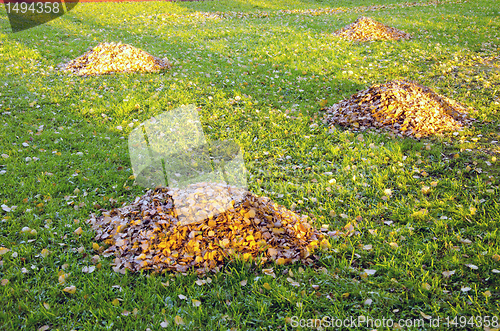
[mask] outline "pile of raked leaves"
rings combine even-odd
[[[333,34],[347,40],[358,41],[392,40],[409,39],[412,36],[405,32],[389,26],[385,25],[370,18],[362,16],[352,23],[337,31]]]
[[[97,75],[122,72],[155,72],[166,69],[170,69],[173,65],[166,59],[162,59],[154,56],[142,50],[127,44],[115,43],[100,43],[95,47],[79,57],[71,61],[64,66],[64,70],[69,71],[78,75]]]
[[[115,256],[113,270],[124,274],[126,269],[133,272],[141,270],[185,272],[192,269],[201,274],[210,271],[217,271],[228,261],[236,259],[261,263],[273,261],[278,265],[300,261],[309,264],[313,262],[313,253],[317,248],[324,249],[331,247],[328,238],[309,224],[306,216],[300,216],[265,197],[259,197],[248,192],[238,204],[231,203],[230,208],[226,210],[217,210],[217,206],[207,205],[195,196],[202,190],[206,190],[203,183],[197,183],[188,193],[193,204],[192,208],[198,208],[209,216],[198,223],[181,224],[172,196],[176,194],[172,188],[157,188],[136,199],[134,203],[108,211],[104,211],[100,217],[92,216],[88,221],[97,234],[95,240],[103,242],[107,249],[100,253],[104,256]]]
[[[474,121],[467,116],[468,109],[456,102],[444,96],[438,94],[429,88],[416,83],[402,80],[396,80],[383,84],[376,84],[353,95],[349,98],[327,108],[324,120],[329,125],[337,124],[350,127],[356,130],[376,129],[383,128],[400,135],[418,138],[445,132],[459,130]]]

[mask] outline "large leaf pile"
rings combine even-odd
[[[318,247],[326,248],[330,245],[327,239],[307,222],[306,217],[302,217],[264,197],[258,197],[248,192],[242,202],[220,213],[213,213],[201,222],[183,225],[178,220],[172,197],[174,193],[170,188],[156,188],[137,198],[134,203],[105,212],[99,217],[92,217],[89,221],[97,233],[96,240],[105,242],[109,247],[103,252],[104,256],[115,256],[113,270],[124,273],[126,269],[133,271],[148,269],[158,272],[167,271],[185,272],[193,268],[199,273],[217,270],[226,262],[235,258],[245,260],[254,259],[261,262],[274,261],[278,264],[292,263],[298,261],[312,263],[311,253]],[[200,209],[211,209],[200,204]]]
[[[162,59],[154,56],[144,51],[127,44],[115,43],[101,43],[84,54],[65,65],[65,69],[79,75],[95,75],[118,72],[133,72],[137,71],[144,72],[154,72],[171,68],[172,64],[166,59]]]
[[[395,80],[387,83],[374,85],[353,95],[348,99],[341,101],[326,109],[327,113],[325,119],[330,125],[337,124],[344,126],[350,126],[356,129],[363,130],[370,128],[385,128],[397,133],[408,136],[412,135],[417,138],[447,131],[459,129],[473,120],[466,116],[467,109],[453,100],[438,94],[429,88],[416,83],[402,80]]]
[[[389,40],[410,39],[411,35],[403,31],[385,25],[370,18],[362,16],[352,23],[346,26],[340,30],[335,32],[334,35],[341,37],[348,40],[358,41]]]

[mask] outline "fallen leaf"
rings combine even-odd
[[[81,227],[79,227],[73,232],[77,235],[81,235],[83,231]]]
[[[427,283],[423,283],[422,285],[422,289],[423,288],[426,290],[431,290],[431,285]]]
[[[3,255],[10,251],[10,249],[4,247],[0,247],[0,255]]]
[[[465,265],[474,270],[477,270],[478,268],[479,267],[473,264],[467,264]]]
[[[421,316],[426,319],[428,319],[428,320],[432,318],[431,316],[426,314],[422,312],[420,312]]]
[[[442,273],[445,278],[448,278],[454,274],[455,274],[455,270],[450,270],[452,271],[443,271]]]
[[[247,284],[247,280],[242,280],[240,283],[241,286],[246,286]]]
[[[371,269],[364,269],[364,272],[368,275],[373,275],[375,274],[377,270]]]
[[[160,325],[162,328],[167,328],[169,324],[170,323],[166,320],[165,320],[161,322]]]
[[[486,297],[488,298],[492,296],[492,293],[488,290],[483,293],[485,297]]]
[[[42,248],[41,255],[43,258],[46,258],[49,254],[50,253],[49,250],[44,248],[43,250]]]
[[[184,323],[183,318],[178,315],[176,315],[174,319],[176,325],[185,325],[185,321]]]
[[[193,299],[192,300],[192,305],[195,307],[199,307],[201,305],[201,301]]]
[[[82,272],[85,273],[92,273],[95,269],[97,267],[93,266],[89,266],[91,267],[86,266],[82,268]]]
[[[263,285],[263,287],[267,290],[271,290],[271,285],[270,287],[269,283],[265,282]]]
[[[6,286],[9,282],[9,280],[7,279],[2,279],[0,282],[0,283],[2,286]]]
[[[63,291],[68,293],[73,294],[76,292],[76,286],[68,286],[70,287],[65,287],[63,290]]]

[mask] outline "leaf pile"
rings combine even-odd
[[[408,136],[421,137],[452,130],[457,130],[473,121],[466,116],[467,109],[453,100],[438,94],[429,88],[414,82],[396,80],[383,84],[376,84],[351,96],[351,98],[341,101],[326,109],[325,121],[331,125],[336,124],[344,126],[350,126],[362,130],[370,128],[386,128],[393,132]]]
[[[127,44],[115,43],[100,43],[94,48],[77,58],[71,61],[65,66],[65,70],[70,71],[78,75],[95,75],[118,72],[133,72],[137,71],[146,72],[154,72],[171,68],[172,64],[166,59],[162,59],[154,56],[144,51]]]
[[[114,270],[125,274],[125,269],[132,271],[144,270],[185,272],[193,267],[198,273],[218,270],[225,262],[236,258],[244,260],[255,259],[261,262],[274,261],[278,264],[292,263],[300,260],[306,263],[312,263],[311,253],[318,247],[326,248],[330,246],[328,240],[308,223],[305,216],[301,217],[284,207],[272,202],[269,198],[256,196],[248,192],[242,202],[221,213],[209,217],[200,222],[183,225],[178,221],[170,188],[157,188],[138,198],[132,204],[104,212],[103,216],[97,217],[92,216],[89,222],[97,233],[96,240],[104,240],[105,244],[110,245],[102,254],[106,256],[115,255]]]
[[[410,39],[411,35],[398,29],[387,26],[368,17],[361,16],[357,20],[338,31],[333,34],[348,40],[357,41],[389,40]]]

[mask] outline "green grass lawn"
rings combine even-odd
[[[230,0],[197,2],[79,3],[72,12],[47,24],[12,35],[5,11],[0,12],[0,204],[0,248],[0,278],[0,330],[11,330],[113,330],[182,329],[193,330],[289,330],[301,322],[306,330],[314,318],[339,323],[337,319],[370,317],[373,324],[363,323],[352,329],[398,329],[397,325],[375,325],[378,319],[424,323],[409,330],[499,328],[500,292],[500,144],[500,0],[429,1],[410,6],[400,0],[292,0]],[[101,207],[107,209],[131,202],[146,191],[133,183],[126,136],[136,124],[184,104],[199,106],[204,131],[209,141],[229,139],[243,147],[250,191],[310,216],[316,228],[324,224],[345,234],[330,238],[332,249],[318,254],[317,264],[273,266],[276,277],[264,273],[261,267],[240,263],[229,264],[221,272],[204,276],[200,282],[195,274],[118,274],[111,269],[112,256],[96,261],[93,244],[94,233],[85,221]],[[329,128],[322,123],[324,99],[331,105],[372,84],[401,78],[412,79],[474,109],[475,125],[457,133],[419,140],[372,133],[355,134],[341,127]],[[76,77],[60,71],[57,67],[101,42],[124,42],[173,61],[174,69],[160,73]],[[410,41],[355,43],[335,38],[332,33],[363,15],[414,35]],[[99,263],[91,274],[81,269]],[[62,291],[75,285],[75,294]]]

